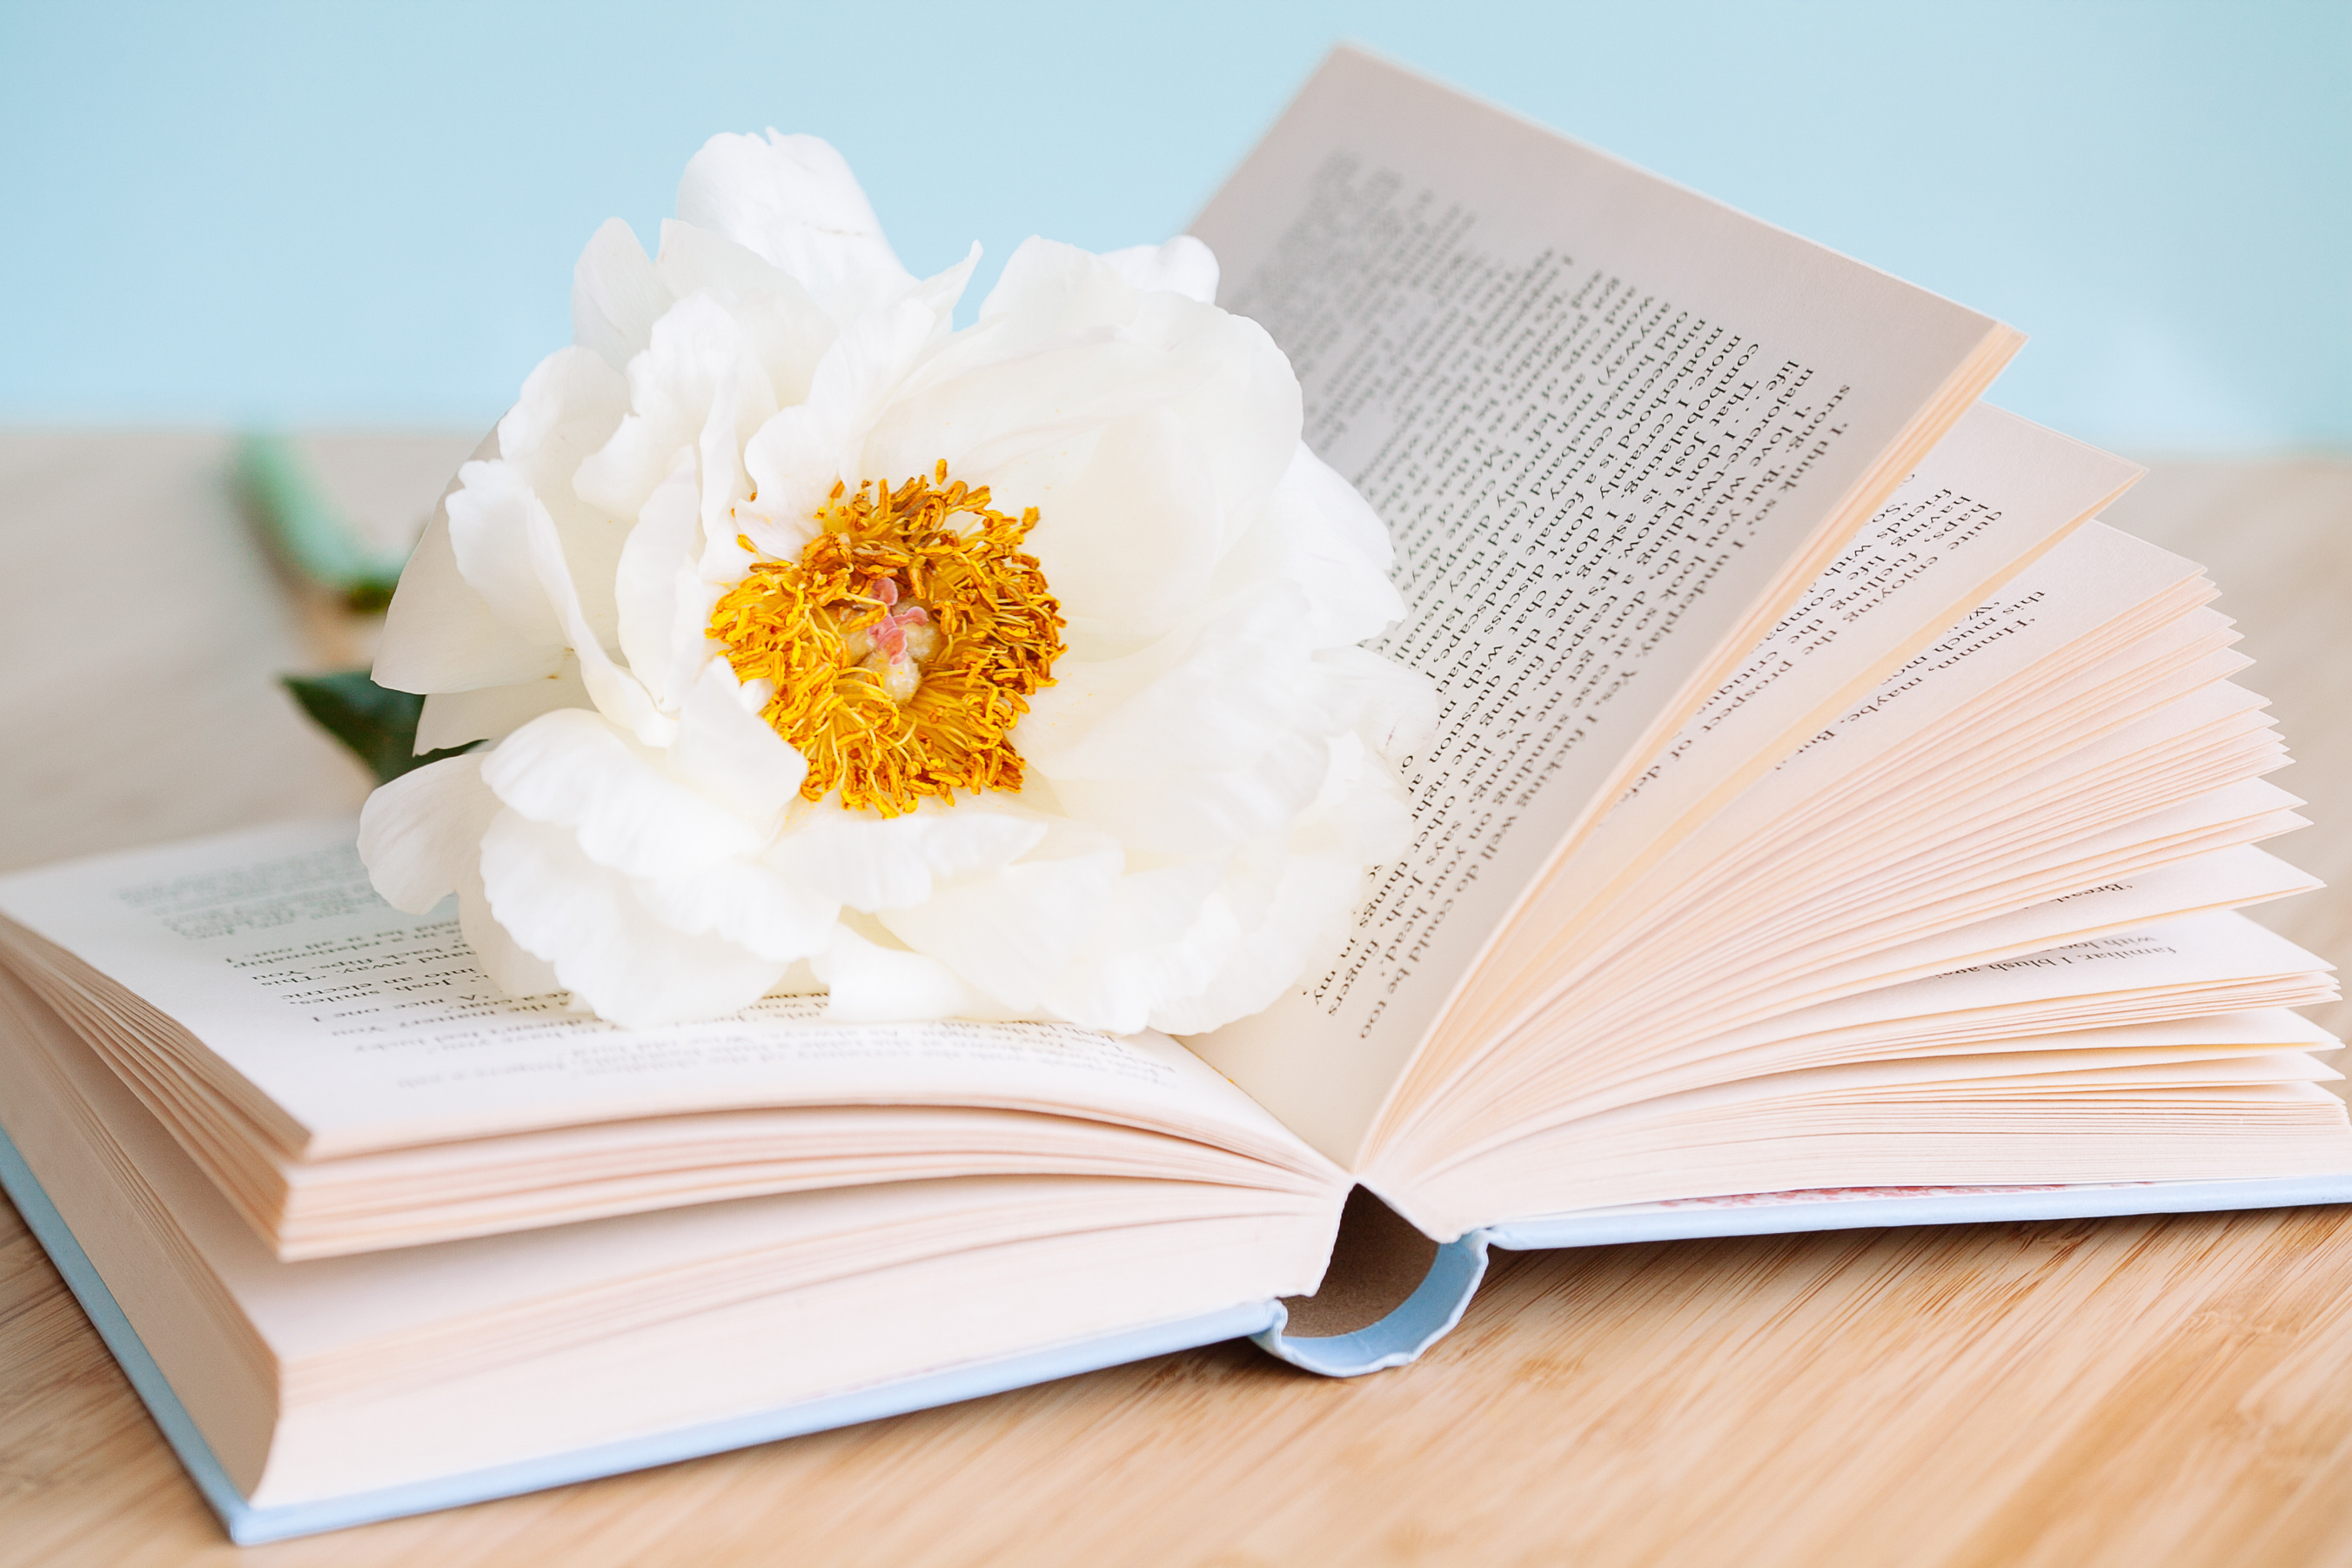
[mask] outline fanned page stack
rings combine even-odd
[[[1347,949],[1269,1011],[1202,1039],[1114,1038],[1049,1024],[835,1025],[817,997],[778,996],[714,1023],[632,1033],[488,984],[446,914],[397,915],[372,892],[345,822],[302,823],[0,880],[0,1104],[8,1184],[237,1538],[253,1541],[513,1491],[875,1415],[1244,1333],[1304,1366],[1345,1373],[1407,1361],[1459,1316],[1486,1249],[1758,1231],[2352,1200],[2352,1133],[2320,1057],[2338,1045],[2288,1009],[2334,996],[2326,964],[2236,912],[2315,884],[2258,846],[2303,822],[2267,775],[2287,760],[2197,566],[2096,521],[2136,468],[1976,401],[2021,341],[2010,329],[1361,55],[1339,53],[1196,225],[1223,262],[1223,304],[1265,324],[1300,374],[1310,444],[1367,494],[1392,531],[1408,616],[1385,646],[1438,682],[1441,723],[1411,767],[1412,849],[1373,878]]]

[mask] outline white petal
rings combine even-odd
[[[1293,834],[1293,846],[1303,851],[1331,853],[1357,866],[1375,866],[1401,858],[1407,850],[1414,827],[1410,797],[1400,779],[1378,760],[1378,754],[1352,734],[1333,739],[1334,760],[1324,795]]]
[[[961,413],[968,462],[991,466],[1011,460],[1025,449],[1017,436],[1131,413],[1159,399],[1193,427],[1230,526],[1236,530],[1255,517],[1289,463],[1302,421],[1298,388],[1286,360],[1261,327],[1171,290],[1139,292],[1109,259],[1034,239],[1018,249],[982,310],[981,322],[940,353],[920,378],[923,392],[1035,355],[1038,363],[1007,377],[1001,368],[942,413]],[[1148,390],[1120,359],[1158,365]],[[1127,383],[1124,404],[1111,395],[1108,371]],[[1076,352],[1076,368],[1053,363]]]
[[[1031,711],[1013,732],[1014,742],[1066,810],[1151,853],[1183,856],[1216,853],[1286,826],[1321,789],[1329,761],[1324,739],[1344,721],[1325,701],[1304,642],[1300,594],[1288,584],[1274,582],[1224,607],[1223,613],[1181,639],[1173,637],[1129,658],[1099,665],[1057,664],[1055,684],[1031,698]]]
[[[1345,721],[1380,755],[1394,763],[1421,753],[1434,736],[1439,704],[1433,682],[1426,675],[1359,646],[1319,650],[1313,660],[1318,679],[1333,689],[1332,705],[1345,713]]]
[[[510,685],[426,694],[414,745],[417,754],[481,740],[496,741],[541,715],[561,708],[586,708],[593,702],[581,678],[577,660],[567,653],[557,674]]]
[[[752,825],[668,775],[606,719],[586,710],[569,709],[544,715],[509,735],[482,762],[482,777],[507,805],[531,821],[576,829],[582,852],[595,862],[634,877],[654,879],[697,869],[726,858],[755,853],[765,841]]]
[[[805,760],[757,712],[757,705],[723,658],[711,658],[687,691],[680,711],[678,735],[667,752],[668,767],[677,777],[740,816],[762,841],[773,836],[786,805],[797,797],[806,773]]]
[[[534,500],[524,521],[530,563],[544,595],[556,612],[590,696],[602,714],[628,728],[641,742],[652,745],[666,744],[675,733],[675,721],[658,710],[642,682],[613,662],[582,609],[551,518]]]
[[[676,209],[679,219],[724,236],[772,262],[819,297],[858,275],[878,272],[905,276],[865,195],[837,151],[812,135],[783,136],[772,130],[766,139],[725,133],[711,138],[688,163],[679,189]]]
[[[935,342],[951,334],[954,311],[983,254],[982,245],[974,240],[961,260],[921,280],[908,294],[908,300],[930,311],[934,317],[933,338]]]
[[[690,577],[702,538],[694,461],[682,455],[670,476],[643,504],[615,568],[618,644],[632,673],[645,685],[661,708],[675,710],[704,655],[702,625],[682,626],[681,574]]]
[[[478,854],[467,864],[466,875],[458,889],[460,931],[485,973],[504,992],[518,998],[563,992],[565,988],[551,963],[522,948],[494,917],[486,893]]]
[[[839,905],[752,861],[727,860],[682,875],[634,883],[635,895],[666,927],[690,935],[714,933],[761,957],[780,962],[809,957],[823,951],[832,937]]]
[[[1173,355],[1138,343],[1057,342],[1011,357],[977,363],[947,379],[927,365],[923,380],[877,414],[857,461],[864,473],[877,477],[926,472],[941,458],[967,482],[1001,483],[998,470],[1045,447],[1080,434],[1091,437],[1110,421],[1178,405],[1188,389],[1214,378],[1218,366],[1207,357]],[[1037,499],[1004,489],[995,498],[1000,509],[1038,503]]]
[[[1100,844],[1098,835],[1084,835],[1100,846],[1055,858],[1026,859],[987,874],[942,883],[925,902],[880,916],[884,925],[911,948],[948,964],[969,984],[1017,1013],[1037,1010],[1045,992],[1101,927],[1124,865],[1124,856],[1116,844]]]
[[[772,863],[846,907],[869,912],[909,908],[929,898],[937,879],[984,873],[1009,863],[1038,844],[1049,829],[1045,819],[968,801],[948,809],[932,803],[916,812],[888,819],[822,803],[790,827],[769,858]]]
[[[525,474],[514,465],[500,459],[466,464],[459,469],[459,488],[447,498],[448,535],[457,568],[469,586],[518,637],[535,648],[562,647],[566,631],[532,564],[530,537],[532,518],[546,515]]]
[[[628,361],[647,346],[653,322],[674,302],[675,295],[645,255],[628,224],[617,217],[607,220],[593,235],[575,266],[572,309],[575,343],[596,353],[615,370],[625,370]]]
[[[690,224],[665,221],[657,268],[662,279],[679,299],[698,292],[708,293],[732,316],[769,380],[780,405],[803,401],[817,361],[835,335],[836,322],[795,279],[734,241]]]
[[[358,848],[376,889],[395,910],[422,914],[460,888],[477,858],[483,832],[500,806],[481,776],[481,757],[468,753],[417,768],[380,786],[369,796],[361,812]]]
[[[1069,624],[1067,641],[1080,657],[1120,654],[1168,632],[1202,603],[1211,581],[1223,531],[1217,498],[1185,424],[1163,408],[1109,423],[1074,477],[1036,498],[1041,516],[1025,546],[1036,555]]]
[[[1100,259],[1139,292],[1172,291],[1203,304],[1213,304],[1219,278],[1219,266],[1210,247],[1194,237],[1184,234],[1159,246],[1141,246],[1104,253]]]
[[[1294,448],[1292,459],[1256,523],[1220,569],[1232,581],[1277,577],[1298,584],[1307,598],[1307,626],[1310,641],[1319,646],[1358,643],[1381,635],[1403,617],[1404,602],[1388,576],[1393,552],[1382,523],[1354,489],[1301,444]]]
[[[697,612],[694,625],[706,631],[719,597],[745,576],[759,555],[757,551],[747,547],[739,537],[708,537],[702,553],[692,573],[698,585],[691,601]],[[681,603],[685,603],[688,590],[681,586]],[[797,556],[797,543],[792,552]]]
[[[920,304],[906,302],[852,320],[821,359],[805,404],[783,409],[761,426],[746,445],[743,459],[761,514],[773,521],[745,528],[756,542],[772,554],[791,558],[814,530],[813,517],[838,481],[857,482],[850,445],[865,432],[921,353],[934,326],[934,316]],[[903,472],[873,476],[897,481],[929,469],[944,452],[934,452]]]
[[[1367,562],[1384,577],[1394,565],[1394,545],[1387,529],[1370,505],[1354,487],[1302,442],[1294,448],[1281,487],[1313,505],[1334,542],[1325,548]]]
[[[787,273],[744,245],[711,228],[676,219],[666,219],[661,226],[659,256],[652,265],[664,285],[677,299],[705,291],[730,309],[744,301],[779,294],[813,303],[805,289]]]
[[[1019,352],[1074,332],[1124,324],[1135,315],[1142,285],[1134,280],[1135,267],[1059,242],[1033,236],[1018,246],[980,310],[980,321],[1005,345],[996,352]]]
[[[699,467],[698,520],[707,537],[742,532],[737,514],[750,500],[752,487],[741,459],[747,437],[777,411],[777,403],[758,367],[740,363],[730,367],[721,389],[715,395],[694,447]]]
[[[575,346],[551,354],[533,369],[515,404],[499,423],[500,457],[525,471],[533,486],[551,497],[568,495],[570,476],[581,459],[609,437],[626,407],[627,386],[623,374],[594,352]]]
[[[1187,386],[1171,405],[1187,422],[1209,463],[1229,530],[1229,540],[1265,503],[1297,452],[1303,417],[1300,388],[1286,356],[1256,322],[1165,292],[1143,296],[1128,334],[1180,359],[1207,361],[1216,373]]]
[[[1294,856],[1287,860],[1276,892],[1262,917],[1234,947],[1210,986],[1189,997],[1162,1002],[1152,1009],[1150,1026],[1171,1033],[1199,1034],[1266,1008],[1317,963],[1336,955],[1349,927],[1350,913],[1366,880],[1361,865],[1320,856]]]
[[[582,500],[613,516],[634,518],[654,489],[672,473],[680,450],[693,450],[714,416],[739,423],[747,430],[767,417],[777,405],[755,346],[728,309],[706,293],[684,298],[654,324],[648,348],[630,363],[626,377],[628,410],[604,443],[579,463],[572,486]],[[724,476],[704,475],[706,485]]]
[[[1190,856],[1222,852],[1245,840],[1286,827],[1318,791],[1328,768],[1328,752],[1312,738],[1292,736],[1267,746],[1251,767],[1216,770],[1171,771],[1147,781],[1055,780],[1054,789],[1072,816],[1112,834],[1136,848],[1154,855]]]
[[[1262,1009],[1301,976],[1339,952],[1370,867],[1403,852],[1413,825],[1403,788],[1352,733],[1331,741],[1332,762],[1324,790],[1283,842],[1262,838],[1230,858],[1222,883],[1203,904],[1202,920],[1177,942],[1113,952],[1100,966],[1106,981],[1124,977],[1129,990],[1150,990],[1150,1026],[1172,1032],[1199,1033]],[[1075,1017],[1082,998],[1060,994],[1052,1001],[1057,1015]]]
[[[1203,859],[1127,873],[1120,879],[1099,930],[1080,954],[1043,993],[1043,1008],[1054,1016],[1113,1033],[1125,1034],[1146,1028],[1154,1011],[1169,1003],[1198,995],[1211,987],[1244,934],[1227,900],[1216,897],[1223,869],[1216,860]]]
[[[414,692],[440,692],[503,686],[543,678],[561,669],[564,656],[561,641],[537,641],[505,621],[463,575],[451,542],[446,497],[406,564],[389,608],[373,674],[380,686]]]
[[[883,946],[837,925],[830,947],[811,963],[814,973],[829,989],[826,1017],[838,1022],[898,1022],[953,1017],[986,1017],[1004,1016],[942,964],[920,954]]]
[[[666,925],[636,897],[625,877],[589,859],[571,833],[506,810],[494,818],[482,840],[482,879],[493,916],[523,949],[551,964],[557,978],[603,1018],[634,1028],[734,1012],[756,1000],[783,976],[788,962],[763,958],[716,935],[688,935]]]
[[[613,573],[626,533],[626,515],[583,501],[573,488],[581,463],[612,437],[622,420],[627,394],[625,379],[593,351],[572,347],[548,357],[529,377],[519,400],[499,423],[500,452],[518,471],[552,521],[586,618],[601,639],[614,636]]]

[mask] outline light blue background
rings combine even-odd
[[[0,420],[486,424],[540,356],[566,340],[570,263],[598,221],[618,212],[650,242],[684,161],[710,132],[777,126],[822,133],[847,153],[910,267],[941,267],[977,237],[996,262],[1033,230],[1104,248],[1177,231],[1337,38],[1345,36],[2013,323],[2034,336],[1994,398],[2090,439],[2136,448],[2269,449],[2352,443],[2352,3],[1558,4],[852,5],[747,4],[0,4]]]

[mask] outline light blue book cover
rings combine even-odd
[[[13,1142],[0,1131],[0,1183],[54,1262],[202,1494],[237,1544],[257,1544],[531,1491],[941,1405],[1234,1338],[1250,1337],[1280,1360],[1324,1376],[1354,1376],[1411,1363],[1455,1325],[1472,1300],[1493,1247],[1519,1250],[1881,1226],[1958,1224],[2229,1210],[2352,1202],[2352,1172],[2303,1178],[2025,1189],[1886,1189],[1666,1203],[1520,1220],[1473,1232],[1438,1247],[1421,1285],[1382,1319],[1345,1334],[1293,1335],[1283,1302],[1258,1302],[743,1415],[398,1487],[277,1507],[255,1507],[236,1489],[89,1257]]]

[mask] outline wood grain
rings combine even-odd
[[[1416,1366],[1343,1384],[1296,1373],[1244,1346],[1214,1347],[937,1411],[457,1511],[245,1552],[227,1547],[88,1324],[14,1215],[0,1208],[0,1564],[553,1564],[587,1568],[656,1563],[1021,1564],[2352,1564],[2352,1210],[1773,1237],[1504,1257],[1460,1330]],[[218,500],[219,442],[196,437],[0,436],[0,723],[15,742],[0,760],[0,866],[351,804],[362,782],[284,709],[268,678],[318,655],[279,584]],[[2113,516],[2214,570],[2302,761],[2286,777],[2322,824],[2282,846],[2299,863],[2352,883],[2352,462],[2166,465]],[[128,584],[79,574],[68,528],[154,545],[161,606],[134,647],[89,631]],[[2352,899],[2335,891],[2278,907],[2273,923],[2331,958],[2352,947]]]

